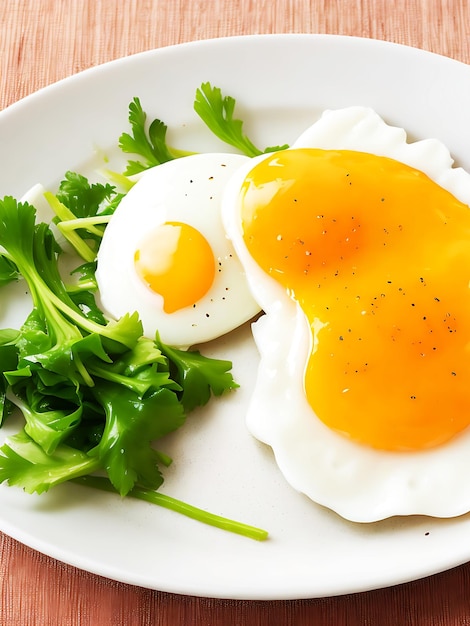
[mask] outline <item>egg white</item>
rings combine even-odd
[[[102,307],[111,317],[118,318],[127,313],[138,312],[142,321],[145,335],[152,338],[158,329],[162,341],[174,346],[185,347],[211,340],[228,332],[252,318],[259,310],[259,306],[252,297],[245,280],[244,271],[224,230],[220,210],[222,193],[228,180],[239,167],[250,160],[242,155],[205,153],[176,159],[146,171],[122,200],[107,227],[100,247],[96,274]],[[163,298],[147,287],[137,274],[134,265],[134,255],[144,237],[156,227],[168,221],[186,223],[197,229],[210,244],[216,263],[216,274],[210,290],[198,302],[172,313],[163,311]]]
[[[359,522],[374,522],[391,516],[419,514],[440,517],[453,517],[470,511],[470,427],[440,447],[418,452],[388,452],[376,450],[356,443],[332,431],[316,417],[305,396],[303,382],[304,373],[311,346],[311,335],[306,318],[300,308],[274,279],[268,276],[253,260],[244,245],[237,199],[242,182],[256,162],[245,166],[235,174],[226,190],[224,198],[223,217],[227,232],[246,271],[248,282],[255,298],[266,313],[253,326],[253,335],[260,354],[260,361],[256,384],[246,418],[248,429],[256,438],[272,447],[278,466],[288,482],[315,502],[333,510],[348,520]],[[292,148],[309,147],[328,149],[347,149],[373,153],[395,159],[422,171],[464,203],[470,204],[470,175],[460,168],[454,168],[451,155],[443,144],[434,139],[408,143],[405,130],[387,125],[372,109],[352,107],[327,112],[293,144]]]

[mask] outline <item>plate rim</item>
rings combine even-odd
[[[38,98],[43,96],[43,93],[81,79],[107,68],[117,66],[124,63],[137,61],[141,58],[149,57],[156,54],[167,53],[171,54],[175,50],[180,50],[209,45],[223,45],[227,43],[241,43],[245,41],[266,40],[303,40],[349,41],[367,45],[374,45],[411,51],[419,55],[434,57],[442,61],[467,67],[470,65],[458,59],[413,45],[405,44],[384,39],[355,35],[328,33],[314,33],[301,32],[297,33],[264,33],[231,35],[193,40],[170,44],[125,55],[87,67],[47,84],[15,101],[0,110],[0,119],[5,114]]]
[[[11,115],[21,115],[24,108],[34,105],[38,98],[48,97],[65,84],[73,84],[94,74],[103,72],[109,67],[117,67],[129,63],[138,63],[140,58],[146,58],[154,55],[171,54],[175,50],[190,50],[196,47],[230,44],[238,45],[248,41],[260,40],[281,41],[306,39],[345,42],[357,42],[361,45],[372,46],[378,45],[385,48],[411,51],[415,54],[442,62],[461,65],[469,70],[470,66],[462,61],[420,48],[390,41],[359,36],[312,33],[273,33],[271,34],[237,35],[196,40],[150,49],[124,56],[89,67],[44,86],[38,90],[9,105],[0,112],[0,126]],[[51,550],[49,544],[40,540],[32,541],[32,536],[28,537],[20,532],[15,537],[14,528],[5,529],[4,521],[0,518],[0,529],[14,539],[53,558],[98,575],[106,576],[127,584],[144,586],[169,592],[209,597],[270,600],[315,597],[326,597],[330,595],[341,595],[360,592],[399,584],[427,576],[462,564],[470,558],[470,552],[460,560],[449,565],[439,564],[434,570],[421,573],[410,578],[405,575],[392,581],[385,581],[378,587],[374,585],[366,587],[348,589],[340,593],[336,591],[330,594],[324,593],[320,596],[312,595],[305,590],[300,595],[294,594],[273,597],[267,592],[243,595],[237,594],[227,595],[223,593],[212,595],[206,592],[197,585],[186,589],[152,587],[137,579],[133,582],[113,575],[111,566],[105,574],[106,567],[100,571],[85,562],[80,564],[76,557],[65,558]]]

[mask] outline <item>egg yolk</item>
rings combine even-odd
[[[140,244],[139,249],[135,252],[134,261],[137,273],[150,289],[163,297],[163,310],[167,313],[172,313],[185,307],[193,305],[208,292],[214,280],[216,266],[214,256],[210,245],[203,235],[197,230],[188,224],[177,222],[166,222],[150,232]]]
[[[360,443],[384,450],[419,450],[442,444],[470,424],[470,209],[421,172],[389,158],[359,152],[294,149],[274,154],[254,167],[245,180],[240,197],[244,243],[257,264],[281,284],[306,314],[312,333],[311,352],[305,371],[305,394],[314,412],[326,425]]]

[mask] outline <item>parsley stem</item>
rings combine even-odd
[[[134,186],[135,182],[128,177],[124,175],[109,169],[103,169],[101,172],[103,176],[109,180],[113,183],[117,185],[127,193]]]
[[[96,257],[96,253],[78,234],[73,231],[67,233],[63,233],[79,255],[86,261],[90,262],[94,261]],[[76,217],[64,204],[60,202],[56,196],[50,192],[45,192],[44,196],[51,208],[59,219],[58,224],[59,230],[61,222],[73,219]]]
[[[229,532],[239,534],[248,538],[260,541],[264,541],[268,536],[268,532],[259,528],[213,514],[167,495],[151,490],[139,487],[134,487],[127,495],[171,510],[201,522]],[[106,478],[89,475],[73,479],[73,482],[109,492],[117,493],[110,481]]]
[[[58,223],[58,226],[63,233],[73,231],[79,229],[79,228],[88,230],[91,233],[101,237],[103,236],[103,230],[97,229],[94,225],[100,225],[109,223],[112,215],[99,215],[90,217],[72,218],[67,220],[63,220]]]

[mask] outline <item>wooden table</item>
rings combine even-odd
[[[288,32],[329,33],[370,37],[418,47],[470,63],[470,7],[466,0],[286,0],[58,0],[2,0],[0,11],[0,109],[48,84],[89,67],[136,52],[197,39],[243,34]],[[46,557],[6,536],[0,535],[0,623],[8,625],[151,625],[252,625],[327,624],[331,626],[369,624],[388,625],[411,624],[416,626],[470,624],[470,564],[418,581],[392,588],[335,598],[268,602],[220,600],[181,596],[138,588],[104,579]]]

